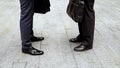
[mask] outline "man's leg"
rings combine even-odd
[[[32,18],[32,23],[31,28],[32,26],[31,31],[31,42],[35,42],[44,40],[44,37],[38,37],[34,36],[33,25],[33,20]]]
[[[43,51],[38,50],[32,47],[31,40],[32,30],[33,22],[34,8],[34,0],[20,0],[21,8],[21,12],[20,27],[21,32],[22,46],[22,52],[27,54],[36,55],[42,55],[43,53]]]
[[[95,18],[94,5],[94,0],[85,0],[85,6],[86,4],[85,13],[84,22],[83,26],[83,30],[82,34],[83,32],[83,36],[85,40],[86,41],[87,41],[89,45],[89,48],[92,48],[93,46],[94,30],[95,24]]]
[[[32,19],[32,23],[31,28],[32,26],[31,31],[31,37],[35,36],[34,35],[33,26],[33,21]]]
[[[31,44],[31,37],[32,29],[31,31],[33,22],[34,9],[33,11],[34,7],[34,1],[32,0],[20,0],[21,8],[21,14],[20,25],[21,33],[22,45],[23,49],[25,47],[32,47]]]
[[[84,0],[85,2],[85,9],[83,21],[83,24],[80,26],[81,28],[80,32],[82,35],[83,40],[79,46],[75,47],[75,49],[73,50],[78,51],[79,51],[87,49],[92,49],[93,45],[94,29],[95,25],[95,15],[93,7],[94,5],[94,0]],[[82,46],[83,48],[84,49],[81,48]],[[84,46],[85,46],[85,47],[84,48]]]
[[[69,41],[74,43],[81,42],[83,39],[83,32],[82,34],[83,31],[82,26],[84,22],[80,23],[78,23],[78,25],[79,35],[77,37],[73,38],[72,37]]]
[[[78,24],[79,35],[76,37],[82,41],[83,39],[83,32],[82,34],[83,31],[82,26],[84,23],[85,22],[79,23]]]

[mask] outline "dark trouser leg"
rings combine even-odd
[[[78,24],[79,36],[78,34],[77,39],[81,40],[82,42],[83,39],[82,28],[83,23],[78,23]]]
[[[93,40],[94,34],[95,20],[95,15],[93,7],[94,5],[94,0],[84,0],[85,2],[86,7],[85,8],[84,16],[82,24],[79,24],[79,28],[80,32],[82,35],[83,40],[88,42],[89,46],[89,48],[92,48],[93,46]]]
[[[21,8],[21,13],[20,26],[21,33],[22,45],[23,48],[27,47],[31,47],[32,45],[31,46],[31,41],[30,38],[31,40],[32,29],[31,31],[33,22],[34,9],[33,11],[34,7],[34,0],[20,0]]]
[[[33,23],[32,22],[31,28],[32,26],[31,31],[31,37],[35,36],[34,35],[33,27]],[[33,20],[31,21],[33,22]]]

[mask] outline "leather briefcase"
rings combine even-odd
[[[85,4],[84,6],[84,1],[80,0],[69,0],[69,3],[67,7],[67,11],[66,11],[69,17],[70,16],[72,19],[73,20],[76,22],[77,22],[81,23],[83,19],[84,10]]]
[[[48,0],[34,0],[34,12],[36,13],[40,13],[44,14],[49,11],[50,11],[50,1]]]

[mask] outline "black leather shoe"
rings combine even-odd
[[[74,48],[74,51],[84,51],[92,49],[92,48],[89,47],[88,43],[80,42],[82,43],[78,46]]]
[[[31,42],[35,42],[44,40],[44,37],[37,37],[33,36],[32,38],[31,36]]]
[[[74,43],[81,42],[81,40],[77,38],[71,38],[69,41]]]
[[[43,55],[44,53],[44,52],[39,50],[32,47],[33,48],[22,48],[22,53],[32,55]]]

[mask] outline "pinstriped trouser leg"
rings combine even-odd
[[[33,34],[32,28],[33,24],[33,20],[34,10],[33,11],[34,7],[34,0],[20,0],[21,13],[20,22],[21,38],[22,42],[22,47],[31,47],[32,46],[31,43],[31,39],[30,41],[31,37],[31,34]]]

